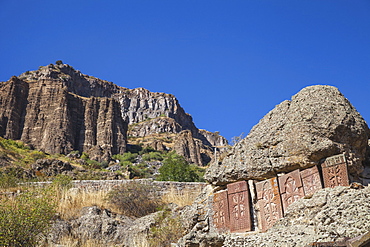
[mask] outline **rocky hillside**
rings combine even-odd
[[[156,148],[177,151],[189,161],[199,165],[208,163],[212,157],[212,146],[227,146],[227,140],[218,134],[197,129],[190,115],[186,113],[177,100],[173,95],[151,92],[143,88],[131,89],[120,87],[110,82],[86,75],[70,66],[59,61],[58,64],[51,64],[47,66],[41,66],[37,71],[28,71],[17,77],[13,76],[9,81],[0,83],[0,136],[8,139],[21,140],[37,149],[50,153],[58,153],[67,154],[75,150],[89,154],[90,158],[100,161],[109,159],[113,154],[121,154],[126,151],[128,142],[133,145],[143,144]],[[174,143],[179,137],[182,143],[197,143],[198,148],[178,146]],[[173,139],[168,138],[164,144],[161,139],[157,139],[158,134],[173,135]],[[189,131],[190,135],[179,134],[183,131]]]
[[[370,174],[368,141],[370,134],[368,126],[362,117],[337,88],[329,86],[312,86],[303,89],[289,100],[282,102],[266,115],[251,131],[246,138],[237,143],[221,162],[212,164],[207,170],[205,178],[210,184],[203,192],[192,206],[183,211],[189,220],[188,233],[178,242],[179,246],[340,246],[368,246],[370,242],[370,227],[367,222],[370,208],[369,191]]]

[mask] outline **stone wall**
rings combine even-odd
[[[185,182],[163,181],[155,181],[151,179],[136,179],[134,180],[76,180],[72,181],[73,188],[80,189],[86,191],[92,191],[103,190],[108,191],[128,183],[137,182],[141,183],[155,186],[159,188],[160,193],[164,194],[172,190],[175,190],[180,192],[184,190],[191,191],[198,193],[208,184],[199,182]],[[51,182],[34,182],[33,185],[45,186],[46,185],[51,184]]]

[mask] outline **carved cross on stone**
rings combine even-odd
[[[214,194],[213,213],[213,222],[216,228],[221,231],[224,231],[229,228],[230,223],[229,222],[229,211],[228,202],[227,191],[222,191]]]
[[[302,185],[302,183],[299,170],[295,170],[295,171],[289,173],[281,176],[280,178],[279,176],[279,187],[282,200],[284,215],[289,205],[301,198],[304,197],[304,193]]]
[[[324,186],[327,187],[343,186],[347,186],[349,185],[349,181],[347,167],[347,163],[344,154],[339,154],[341,155],[337,155],[326,158],[322,164],[321,164],[324,182]]]
[[[275,222],[283,216],[281,201],[278,184],[277,178],[272,178],[267,180],[256,183],[257,197],[257,203],[259,208],[261,229],[264,232],[271,227],[272,227]]]
[[[305,195],[311,195],[317,191],[322,188],[321,178],[318,170],[317,166],[313,166],[315,167],[310,168],[300,171],[300,173],[302,180]]]
[[[251,231],[251,221],[250,206],[250,202],[248,185],[245,180],[227,185],[228,191],[229,210],[230,214],[230,232],[240,232]]]

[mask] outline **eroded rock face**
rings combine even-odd
[[[81,210],[81,216],[77,218],[68,221],[64,220],[59,220],[55,221],[51,228],[50,232],[44,241],[49,243],[51,245],[55,245],[60,242],[62,238],[68,236],[72,239],[89,240],[94,240],[99,243],[109,246],[139,246],[147,239],[150,228],[155,224],[158,213],[154,213],[137,219],[133,219],[123,215],[116,214],[107,209],[102,209],[96,206],[89,207],[86,207]]]
[[[166,117],[157,117],[159,118],[151,119],[146,121],[131,125],[129,130],[128,135],[134,137],[142,137],[159,133],[177,133],[181,132],[182,128],[174,119]]]
[[[189,163],[192,163],[201,165],[202,161],[200,153],[201,146],[202,144],[199,140],[193,139],[192,135],[190,131],[185,130],[180,133],[175,141],[174,148],[177,154],[181,155],[185,157]]]
[[[218,143],[227,143],[226,139],[215,133],[198,130],[194,124],[191,116],[187,114],[173,95],[162,93],[154,93],[143,88],[131,89],[120,87],[110,82],[86,75],[66,64],[51,65],[41,67],[35,71],[28,71],[17,77],[13,77],[7,82],[0,82],[0,136],[11,139],[21,140],[44,152],[67,154],[73,150],[77,150],[88,153],[91,158],[99,161],[108,159],[112,154],[123,153],[126,149],[126,135],[129,123],[131,126],[129,136],[134,137],[143,137],[163,133],[177,134],[184,130],[189,130],[193,138],[198,139],[206,146],[211,146]],[[162,151],[166,146],[155,143]],[[199,157],[202,152],[198,152]],[[187,159],[192,159],[188,155]]]
[[[42,151],[49,153],[58,153],[67,154],[73,150],[89,153],[92,159],[101,160],[109,159],[111,155],[124,152],[126,147],[126,139],[127,123],[123,121],[120,110],[120,104],[112,98],[98,97],[92,97],[86,98],[71,92],[63,79],[57,79],[62,75],[60,71],[53,67],[40,70],[38,77],[22,80],[14,77],[7,82],[1,83],[0,104],[0,118],[1,128],[0,132],[3,137],[10,139],[19,139]]]
[[[299,168],[306,168],[318,164],[321,159],[344,152],[349,162],[348,167],[352,180],[356,180],[363,169],[362,163],[365,159],[369,130],[365,121],[345,97],[341,94],[337,88],[330,86],[311,86],[303,89],[289,100],[285,101],[278,105],[263,118],[251,131],[247,137],[235,145],[232,150],[220,164],[212,164],[207,171],[205,178],[211,183],[220,185],[244,179],[245,180],[254,179],[261,180],[274,177],[279,173],[292,171]]]

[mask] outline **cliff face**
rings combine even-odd
[[[30,144],[40,150],[50,153],[59,153],[66,154],[74,150],[89,153],[91,158],[98,160],[108,159],[111,155],[124,152],[126,147],[126,139],[127,123],[123,121],[120,110],[120,104],[112,98],[94,97],[88,90],[82,91],[78,86],[70,88],[67,81],[61,77],[65,74],[53,67],[46,67],[32,74],[21,79],[13,77],[7,82],[1,84],[0,102],[2,106],[0,110],[1,134],[4,138],[19,139]],[[95,95],[103,95],[99,91]],[[83,97],[90,94],[89,98]]]
[[[120,87],[110,82],[86,75],[66,64],[55,65],[51,64],[34,71],[28,71],[17,77],[12,77],[9,81],[0,83],[0,136],[11,139],[19,139],[45,152],[66,154],[74,150],[90,154],[90,158],[101,160],[108,159],[112,154],[122,153],[126,150],[128,125],[130,125],[129,137],[145,137],[162,133],[178,135],[183,129],[191,132],[190,138],[196,139],[206,146],[213,146],[219,143],[227,143],[225,138],[217,134],[198,130],[194,124],[191,116],[187,114],[173,95],[162,93],[153,93],[143,88],[131,89]],[[189,161],[195,160],[191,157],[200,156],[201,150],[194,154],[183,154]],[[195,159],[197,164],[205,163],[207,159]]]

